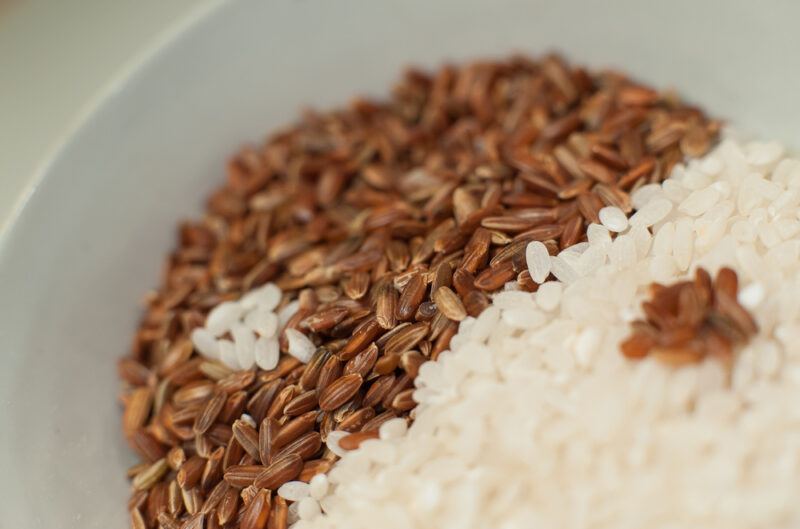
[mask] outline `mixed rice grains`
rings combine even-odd
[[[714,283],[705,271],[680,286],[655,287],[639,321],[629,323],[646,282],[673,282],[701,263],[714,273],[727,263],[752,281],[760,277],[736,259],[700,262],[703,237],[726,240],[726,230],[750,221],[751,210],[763,211],[764,223],[774,218],[765,201],[780,200],[783,208],[797,207],[793,197],[777,196],[768,175],[778,163],[756,147],[735,161],[760,178],[728,165],[737,144],[688,171],[679,163],[705,154],[716,141],[719,126],[695,109],[613,72],[591,73],[550,56],[538,62],[522,58],[441,69],[433,75],[409,71],[388,102],[358,100],[345,110],[306,115],[301,123],[272,137],[263,148],[242,150],[229,164],[227,184],[210,197],[205,219],[181,225],[178,247],[168,261],[162,287],[152,295],[129,356],[120,362],[124,402],[123,432],[142,462],[129,470],[134,490],[129,503],[133,528],[286,527],[301,518],[300,524],[465,527],[516,523],[501,499],[484,511],[447,518],[447,502],[464,502],[468,497],[434,490],[461,475],[484,500],[504,496],[491,476],[502,469],[494,458],[476,458],[486,431],[519,466],[507,483],[554,478],[529,465],[534,451],[549,452],[539,436],[560,437],[561,451],[570,449],[568,430],[580,426],[580,404],[567,391],[569,379],[586,373],[593,388],[627,394],[620,370],[671,378],[724,366],[726,383],[708,383],[723,395],[739,387],[734,349],[756,335],[756,323],[742,305],[758,297],[752,284],[739,293],[734,270],[720,270]],[[562,494],[504,491],[542,526],[621,527],[614,509],[600,509],[600,522],[574,506],[579,490],[586,509],[610,487],[583,477],[581,488],[563,483]],[[545,421],[527,427],[491,425],[498,410],[521,421],[520,397],[508,392],[527,376],[527,387],[544,390],[523,404],[528,417],[566,412],[577,424],[548,433]],[[570,354],[576,340],[590,348],[612,349],[605,380],[592,368],[594,360]],[[458,381],[476,368],[489,398],[481,407]],[[658,423],[660,404],[643,404],[641,428]],[[765,246],[756,222],[748,267]],[[780,247],[792,234],[785,222],[769,241]],[[792,169],[784,169],[781,192],[794,194]],[[548,472],[569,470],[553,451]],[[612,293],[616,311],[598,302]],[[696,381],[684,398],[699,400]],[[748,199],[735,196],[746,183]]]

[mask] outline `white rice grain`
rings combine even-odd
[[[565,261],[561,256],[550,256],[551,264],[551,273],[560,281],[567,284],[571,283],[577,279],[578,275],[572,266]]]
[[[277,314],[278,318],[278,328],[280,329],[284,328],[293,315],[296,313],[299,308],[299,300],[295,300],[290,302],[278,310]]]
[[[216,339],[207,329],[201,327],[193,330],[191,334],[191,340],[194,347],[200,354],[212,359],[220,359],[220,349]]]
[[[231,301],[227,301],[221,303],[213,308],[211,310],[206,318],[205,327],[210,333],[217,337],[230,330],[231,326],[238,321],[245,309],[243,306],[236,302]]]
[[[316,350],[316,347],[307,336],[298,330],[289,328],[285,330],[286,337],[288,341],[288,353],[304,363],[308,363]]]
[[[675,231],[673,243],[673,255],[677,268],[681,271],[687,270],[691,260],[695,234],[693,230],[693,224],[691,220],[686,218],[682,218],[677,221],[675,225]]]
[[[550,255],[545,245],[539,241],[533,241],[526,246],[526,258],[528,269],[532,279],[537,283],[543,283],[550,273],[551,269]]]
[[[554,281],[549,281],[542,284],[535,294],[537,304],[545,311],[552,311],[557,307],[560,301],[563,288],[562,283]]]
[[[249,312],[244,319],[244,324],[263,337],[271,337],[275,335],[278,328],[278,316],[270,309],[259,307]]]
[[[280,486],[277,491],[278,495],[287,500],[295,502],[302,500],[310,495],[310,485],[301,481],[289,481]]]
[[[341,439],[349,434],[348,432],[336,430],[329,433],[326,440],[326,447],[337,456],[342,457],[348,452],[341,448],[338,443]]]
[[[252,367],[255,362],[255,350],[256,338],[252,330],[242,324],[234,324],[231,328],[231,334],[235,345],[237,361],[241,369],[248,369]]]
[[[235,344],[230,340],[226,339],[222,339],[217,342],[219,350],[219,358],[224,364],[233,369],[238,369],[240,368]]]
[[[310,521],[321,515],[321,509],[319,503],[313,497],[305,497],[299,501],[298,511],[298,515],[301,520]]]
[[[256,364],[260,368],[268,371],[276,368],[278,364],[280,354],[278,341],[276,337],[269,337],[261,336],[256,341],[254,348],[254,360]]]
[[[313,476],[309,482],[309,493],[314,499],[319,500],[323,498],[327,493],[329,489],[329,484],[327,476],[324,474],[318,474]]]
[[[587,239],[591,246],[597,245],[610,244],[612,241],[609,229],[600,224],[592,223],[587,227]]]
[[[630,226],[635,227],[648,227],[662,220],[671,210],[673,206],[672,202],[665,198],[658,198],[648,202],[631,217],[629,221]]]
[[[705,187],[692,192],[686,199],[682,201],[678,207],[680,211],[694,217],[698,216],[704,213],[716,204],[720,197],[720,193],[712,187]]]
[[[621,232],[628,228],[628,219],[623,211],[616,207],[610,206],[602,208],[599,212],[599,218],[603,226],[604,226],[609,230],[615,232]]]
[[[266,284],[251,291],[241,298],[241,305],[246,309],[259,308],[269,311],[273,311],[277,306],[281,298],[281,292],[279,287],[271,282]]]
[[[405,419],[397,417],[399,418],[391,419],[382,424],[379,429],[379,435],[381,439],[394,439],[402,437],[407,432],[407,423]]]
[[[631,202],[634,208],[639,209],[654,199],[664,195],[664,193],[661,185],[657,184],[646,184],[635,190],[631,195]]]

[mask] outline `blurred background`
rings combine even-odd
[[[0,233],[16,204],[24,194],[33,174],[49,152],[73,126],[97,95],[105,90],[112,80],[171,27],[207,4],[207,0],[0,0]]]

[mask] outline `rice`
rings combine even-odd
[[[345,454],[328,476],[328,495],[304,499],[296,509],[298,529],[329,527],[436,528],[502,527],[589,528],[787,528],[800,526],[800,406],[800,196],[800,161],[784,157],[784,148],[774,143],[742,143],[728,137],[712,154],[676,169],[664,184],[643,186],[631,197],[641,216],[622,223],[614,212],[601,214],[601,223],[588,229],[589,244],[581,247],[574,264],[586,259],[597,266],[570,265],[575,256],[561,254],[552,259],[552,273],[563,282],[545,281],[533,295],[511,290],[494,295],[494,305],[476,318],[467,317],[438,362],[424,363],[416,380],[417,417],[405,435],[382,435]],[[725,265],[735,269],[740,281],[739,302],[755,314],[760,332],[737,353],[730,374],[720,362],[711,360],[675,369],[651,359],[628,361],[618,351],[631,321],[641,316],[640,304],[651,281],[672,282],[689,277],[699,265],[714,273]],[[612,243],[607,230],[620,233]]]
[[[306,335],[295,329],[287,328],[285,332],[288,342],[288,353],[299,360],[304,363],[308,363],[317,348]]]
[[[182,222],[159,288],[150,294],[128,356],[120,362],[126,435],[136,453],[148,464],[170,454],[172,472],[145,481],[153,492],[131,496],[129,507],[135,514],[142,505],[145,524],[231,526],[285,528],[286,520],[318,513],[316,497],[288,500],[277,492],[288,481],[306,481],[331,469],[338,454],[362,446],[372,449],[377,462],[394,460],[393,444],[375,443],[376,439],[402,437],[404,423],[415,416],[414,381],[422,365],[448,349],[461,321],[488,310],[491,293],[508,290],[513,309],[494,313],[508,327],[544,325],[547,320],[530,294],[552,275],[567,285],[603,263],[607,255],[582,240],[604,206],[616,206],[616,229],[624,231],[631,208],[630,191],[649,182],[661,182],[681,159],[703,155],[717,141],[720,123],[669,95],[640,84],[615,71],[592,72],[551,55],[540,60],[522,57],[445,66],[431,73],[410,68],[386,99],[358,98],[345,108],[306,112],[300,121],[269,136],[262,145],[245,147],[227,161],[225,183],[208,196],[204,217]],[[641,226],[615,247],[621,267],[632,258],[647,229]],[[542,301],[556,311],[564,287],[556,282],[543,288]],[[531,270],[525,254],[531,240],[538,260]],[[475,359],[489,369],[492,357],[482,354]],[[609,230],[602,226],[595,236],[611,241]],[[329,444],[332,431],[350,432]],[[488,337],[493,325],[482,324],[481,334]],[[174,487],[172,470],[184,476]],[[284,494],[298,498],[297,486]],[[254,421],[239,418],[245,410]],[[136,466],[132,479],[145,469]]]
[[[300,501],[310,495],[310,485],[300,481],[289,481],[280,486],[277,491],[278,495],[289,501]]]
[[[313,476],[309,482],[309,493],[312,498],[318,500],[326,496],[329,486],[328,480],[326,474],[318,474]]]
[[[205,325],[194,329],[190,336],[192,344],[199,353],[210,359],[219,360],[232,369],[249,369],[256,365],[263,370],[272,370],[278,365],[280,350],[278,342],[278,328],[283,326],[298,308],[298,303],[288,303],[279,313],[275,312],[281,298],[281,290],[275,284],[267,283],[243,295],[239,300],[222,302],[213,308],[206,318]],[[308,338],[298,332],[301,338],[293,337],[289,340],[293,347],[289,353],[296,357],[308,358]]]
[[[533,241],[526,246],[526,260],[528,264],[528,269],[532,279],[537,283],[543,283],[550,273],[551,269],[550,256],[546,246],[540,241]]]
[[[621,232],[625,230],[628,226],[628,220],[623,211],[616,207],[610,206],[602,208],[598,213],[601,224],[610,230],[610,231]]]

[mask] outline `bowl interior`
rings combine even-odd
[[[444,60],[558,49],[578,63],[618,67],[657,86],[674,86],[689,98],[749,132],[797,144],[796,123],[789,119],[800,90],[800,69],[786,63],[786,51],[800,48],[800,36],[792,25],[800,16],[800,4],[678,1],[656,3],[622,0],[609,2],[501,0],[392,1],[346,0],[337,2],[236,0],[216,9],[153,53],[142,65],[121,81],[51,160],[26,207],[0,242],[0,348],[5,366],[0,372],[0,503],[4,527],[123,528],[128,487],[123,470],[134,461],[120,435],[115,361],[125,353],[139,313],[138,303],[146,289],[156,286],[163,255],[172,243],[177,219],[200,213],[204,195],[222,180],[225,158],[244,141],[259,141],[265,132],[291,120],[304,105],[325,106],[346,102],[354,93],[383,94],[405,64],[435,65]]]

